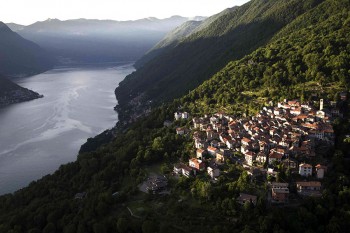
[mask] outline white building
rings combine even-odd
[[[188,119],[189,118],[189,114],[187,112],[183,112],[182,115],[182,119]]]
[[[190,118],[189,117],[189,113],[185,112],[175,112],[174,114],[175,120],[186,119]]]
[[[266,160],[266,155],[262,153],[259,153],[256,158],[256,161],[261,164],[264,164],[265,163],[267,159]]]
[[[256,155],[254,152],[249,151],[245,153],[245,159],[248,165],[252,166],[254,161],[255,161]]]
[[[327,167],[319,164],[315,166],[316,170],[316,174],[318,179],[323,179],[324,177],[325,172],[327,171]]]
[[[182,115],[182,113],[176,112],[174,114],[175,120],[177,120],[181,119]]]
[[[213,179],[219,176],[220,176],[220,170],[217,168],[208,167],[207,170],[208,173],[211,178]]]
[[[305,163],[299,165],[299,174],[302,176],[311,176],[312,174],[312,166],[309,164],[303,164]]]
[[[185,133],[185,129],[183,128],[177,128],[176,131],[177,134],[180,135],[184,135]]]

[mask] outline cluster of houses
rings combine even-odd
[[[288,203],[289,199],[289,183],[272,182],[270,185],[271,195],[271,202],[274,203]],[[302,196],[307,196],[320,197],[321,195],[321,182],[319,181],[298,181],[295,183],[297,190],[298,194]]]
[[[269,201],[273,204],[285,204],[289,202],[289,196],[290,192],[289,187],[289,183],[273,182],[272,181],[269,185],[271,191],[269,195],[271,195],[271,200]],[[320,197],[321,195],[321,182],[319,181],[300,181],[296,182],[297,193],[303,196],[307,196]],[[250,202],[254,205],[256,205],[257,197],[257,196],[244,193],[240,193],[240,195],[237,200],[240,204],[244,204],[249,201]]]
[[[317,111],[309,104],[302,104],[297,101],[286,101],[278,104],[278,107],[265,107],[254,117],[237,119],[233,117],[220,113],[210,116],[206,116],[199,118],[193,118],[194,128],[198,130],[194,132],[194,142],[197,149],[201,150],[205,150],[205,153],[216,156],[217,162],[223,162],[231,154],[225,150],[241,152],[245,157],[246,163],[251,166],[255,163],[265,164],[266,162],[271,165],[282,162],[288,167],[297,168],[295,162],[292,158],[315,157],[315,140],[320,140],[332,144],[334,139],[334,132],[330,121],[330,117],[326,114],[321,114],[323,108],[321,99],[321,110]]]
[[[178,175],[183,175],[187,177],[189,177],[197,174],[197,172],[202,172],[206,171],[208,174],[212,179],[216,179],[220,175],[220,171],[216,163],[211,162],[209,166],[205,166],[207,164],[200,159],[195,158],[191,158],[188,163],[189,165],[182,163],[175,164],[174,167],[173,172]]]
[[[311,160],[316,156],[315,147],[318,143],[329,145],[334,144],[334,132],[331,122],[332,117],[342,117],[342,112],[334,106],[330,109],[325,109],[323,99],[321,99],[318,111],[311,103],[302,103],[297,100],[279,102],[277,106],[266,106],[254,117],[239,118],[221,113],[193,118],[193,138],[197,157],[189,159],[188,164],[182,163],[174,165],[174,173],[189,176],[205,171],[214,179],[220,175],[219,165],[233,158],[233,154],[238,152],[244,155],[245,160],[244,165],[251,168],[264,165],[268,166],[267,175],[277,176],[274,168],[283,163],[284,168],[294,173],[298,173],[303,177],[312,177],[318,181],[305,181],[296,183],[298,194],[315,196],[320,195],[321,185],[320,179],[324,177],[327,167],[320,164],[314,167],[301,161]],[[272,200],[279,203],[288,203],[289,190],[288,183],[273,183],[271,187]],[[175,120],[184,119],[189,119],[189,113],[175,112]],[[192,130],[182,127],[175,130],[178,135],[188,134]],[[245,195],[252,200],[257,200],[246,194],[242,194],[242,200],[246,200]]]

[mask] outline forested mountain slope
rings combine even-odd
[[[195,18],[195,20],[191,20],[184,23],[170,32],[159,42],[149,51],[138,60],[136,61],[135,66],[137,69],[143,66],[147,63],[161,54],[165,52],[169,51],[175,47],[188,37],[197,32],[203,30],[211,25],[214,21],[227,14],[235,10],[238,7],[232,7],[225,10],[219,13],[214,15],[207,18]]]
[[[36,74],[47,70],[53,67],[55,60],[45,51],[36,44],[23,38],[14,32],[7,26],[4,23],[0,22],[0,74],[13,77],[14,76],[27,76],[32,74]]]
[[[28,89],[22,87],[18,85],[4,77],[0,75],[0,107],[2,107],[10,104],[17,103],[34,99],[42,97],[37,93]]]
[[[116,94],[120,107],[126,109],[128,104],[132,104],[133,109],[137,109],[135,102],[142,108],[148,100],[158,103],[169,100],[182,95],[195,88],[222,68],[230,61],[238,59],[251,52],[270,41],[276,33],[299,16],[313,8],[324,0],[309,0],[305,1],[293,0],[272,0],[268,1],[252,0],[244,5],[227,11],[201,30],[192,34],[175,47],[155,58],[125,79],[116,90]]]
[[[307,96],[316,96],[334,99],[334,94],[342,90],[348,90],[350,86],[350,47],[349,38],[350,34],[349,2],[343,1],[326,1],[308,13],[300,17],[275,36],[276,40],[238,61],[231,62],[211,79],[205,82],[183,99],[183,103],[204,111],[210,108],[227,107],[230,111],[241,110],[248,110],[247,106],[242,106],[242,102],[249,103],[251,110],[258,109],[268,99],[277,100]]]
[[[191,20],[184,23],[170,32],[159,42],[149,51],[136,62],[134,66],[138,68],[142,66],[154,58],[158,56],[164,52],[176,46],[178,43],[189,35],[200,26],[202,22],[200,21],[193,21]]]

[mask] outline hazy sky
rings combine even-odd
[[[250,0],[0,0],[1,4],[0,11],[0,20],[7,23],[12,22],[27,25],[38,21],[42,21],[48,18],[57,18],[62,20],[82,18],[97,19],[131,20],[149,17],[165,18],[174,15],[178,15],[190,17],[195,16],[209,16],[219,12],[229,7],[240,5]]]

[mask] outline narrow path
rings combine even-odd
[[[129,207],[127,207],[127,208],[131,215],[132,216],[136,218],[142,219],[141,218],[141,217],[134,214],[133,213]]]

